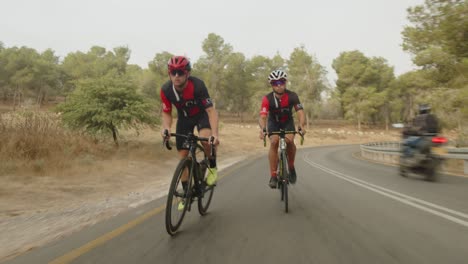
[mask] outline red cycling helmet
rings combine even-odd
[[[189,60],[186,57],[182,56],[173,56],[168,62],[168,69],[169,71],[174,70],[180,70],[191,71],[191,64]]]

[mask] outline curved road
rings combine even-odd
[[[208,215],[200,217],[196,209],[187,214],[180,233],[173,237],[167,235],[164,225],[164,198],[87,229],[65,239],[23,255],[6,263],[220,263],[420,263],[468,263],[468,178],[444,175],[439,183],[426,182],[416,177],[404,178],[398,176],[397,168],[360,160],[352,157],[359,149],[357,145],[320,147],[298,150],[296,164],[299,182],[290,188],[290,212],[285,215],[278,191],[268,188],[267,160],[265,156],[238,164],[223,171]]]

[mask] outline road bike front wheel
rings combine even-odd
[[[202,215],[206,215],[208,209],[210,205],[213,195],[214,190],[214,186],[206,186],[204,182],[202,188],[203,192],[198,199],[198,210],[201,216]]]
[[[288,184],[284,182],[283,181],[282,188],[282,196],[284,197],[285,211],[287,214],[288,212]]]
[[[282,189],[282,196],[284,201],[285,207],[285,211],[287,214],[289,209],[288,206],[288,189],[289,177],[288,158],[286,154],[284,153],[282,156],[281,160],[282,164]]]
[[[198,209],[199,212],[202,216],[206,214],[211,202],[214,190],[214,186],[207,186],[205,179],[209,169],[209,161],[207,156],[202,145],[197,145],[196,153],[197,159],[202,161],[198,164],[196,169],[198,174],[196,178],[197,183]]]
[[[283,186],[283,180],[282,182],[283,176],[283,163],[281,157],[280,157],[278,162],[277,171],[277,180],[278,178],[277,188],[279,189],[281,196],[281,201],[285,200],[284,199],[284,194],[282,184]]]
[[[187,159],[184,159],[179,162],[172,179],[167,198],[165,219],[166,225],[166,230],[171,236],[175,234],[180,227],[190,202],[190,191],[191,181],[192,175],[190,175],[191,167],[191,161]],[[187,179],[186,184],[182,184],[182,176],[188,176]]]

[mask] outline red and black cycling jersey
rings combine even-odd
[[[303,107],[299,100],[298,96],[296,93],[286,89],[283,95],[279,98],[276,97],[273,92],[270,93],[263,97],[261,106],[260,115],[264,116],[268,115],[269,122],[270,121],[284,123],[290,120],[293,120],[292,111],[293,106],[295,110],[298,111],[303,109]]]
[[[179,118],[193,117],[205,111],[205,109],[212,107],[213,105],[211,98],[209,96],[208,91],[203,81],[195,77],[189,76],[187,85],[182,92],[178,92],[173,85],[172,81],[168,81],[162,86],[160,94],[162,102],[163,112],[171,113],[172,109],[172,103],[177,109]]]

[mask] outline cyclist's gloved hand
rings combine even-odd
[[[209,143],[213,143],[215,145],[219,145],[220,142],[217,135],[212,135],[210,138],[210,139]]]
[[[164,141],[166,141],[170,139],[170,131],[167,129],[165,129],[161,131],[161,135],[162,135]]]
[[[302,127],[298,127],[298,131],[300,135],[304,136],[306,134],[306,130]]]
[[[259,137],[262,141],[265,137],[266,135],[266,129],[265,128],[261,130],[260,131]]]

